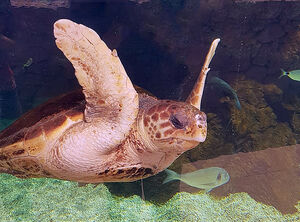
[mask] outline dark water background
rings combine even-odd
[[[131,1],[71,1],[70,7],[53,9],[30,7],[11,7],[9,1],[3,0],[0,4],[0,86],[0,125],[4,127],[23,113],[48,99],[79,88],[72,66],[54,44],[53,24],[57,19],[66,18],[85,25],[95,30],[111,49],[117,49],[120,58],[132,82],[160,98],[184,100],[189,93],[200,71],[210,44],[214,38],[222,38],[211,66],[209,77],[216,76],[228,82],[238,95],[241,105],[241,110],[236,109],[234,102],[220,87],[208,85],[205,89],[202,108],[208,115],[209,135],[201,150],[197,148],[186,153],[173,165],[173,169],[180,169],[181,164],[216,157],[220,155],[254,151],[272,147],[278,147],[297,144],[300,139],[300,83],[287,77],[277,79],[281,74],[280,68],[287,70],[300,69],[300,3],[284,1],[254,3],[216,0],[205,1],[193,0],[154,0],[141,4]],[[162,180],[162,176],[151,178],[145,184],[146,196],[149,200],[162,202],[170,197],[173,191],[167,190],[163,196],[154,183]],[[130,195],[140,193],[139,182],[127,184],[109,184],[111,191],[118,195]],[[33,63],[25,65],[31,57]]]
[[[111,49],[116,49],[133,83],[140,86],[160,98],[184,100],[189,93],[200,71],[210,43],[214,38],[222,38],[212,65],[208,78],[216,76],[228,82],[236,91],[242,106],[241,113],[234,109],[234,103],[220,87],[207,84],[204,94],[203,109],[206,113],[216,114],[220,126],[212,125],[226,129],[219,133],[234,134],[233,136],[223,135],[230,141],[240,138],[251,143],[239,148],[230,149],[249,151],[261,147],[260,141],[253,141],[248,135],[254,132],[241,129],[252,127],[263,133],[281,123],[285,124],[280,127],[281,134],[286,134],[287,139],[279,141],[272,146],[294,145],[298,140],[298,128],[300,121],[299,83],[286,77],[278,79],[281,73],[280,68],[287,70],[299,69],[299,31],[300,5],[296,2],[278,2],[237,3],[233,1],[220,1],[172,0],[152,1],[142,4],[126,0],[120,1],[72,1],[69,8],[52,9],[28,7],[11,7],[3,1],[1,11],[1,32],[3,36],[10,38],[12,42],[2,39],[1,56],[2,78],[0,82],[1,95],[1,119],[13,119],[40,103],[46,100],[79,87],[72,66],[55,46],[53,34],[53,22],[60,18],[68,18],[92,28],[99,34]],[[237,119],[247,119],[254,113],[260,113],[253,119],[239,124]],[[31,57],[33,62],[27,67],[23,67]],[[267,143],[263,149],[272,145]],[[264,111],[267,106],[272,110]],[[241,141],[235,142],[240,145]]]

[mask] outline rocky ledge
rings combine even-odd
[[[182,173],[190,172],[196,169],[206,168],[214,166],[226,169],[231,177],[228,183],[211,191],[214,196],[221,197],[240,192],[246,192],[257,201],[265,204],[272,205],[282,213],[294,213],[297,211],[295,206],[300,199],[300,144],[291,146],[276,148],[271,148],[260,151],[245,153],[240,153],[232,155],[225,155],[209,160],[202,160],[187,164],[183,164]],[[190,187],[182,182],[180,185],[180,191],[196,192],[200,190]]]

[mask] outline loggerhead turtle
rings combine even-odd
[[[28,112],[0,133],[0,172],[8,173],[21,178],[40,177],[47,177],[86,183],[113,182],[126,182],[148,177],[158,173],[166,168],[179,156],[184,152],[196,146],[206,138],[207,127],[206,116],[199,108],[208,67],[220,39],[217,39],[213,42],[195,86],[185,102],[161,100],[143,93],[138,93],[128,77],[115,50],[111,51],[100,38],[94,30],[66,19],[61,19],[54,23],[54,34],[57,46],[74,66],[76,76],[83,89],[56,98]]]

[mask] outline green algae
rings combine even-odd
[[[258,203],[247,194],[243,193],[232,194],[225,198],[221,199],[217,199],[210,195],[205,193],[190,194],[183,192],[175,194],[172,198],[163,204],[157,205],[143,200],[138,196],[134,195],[130,197],[125,198],[113,196],[105,186],[101,184],[96,187],[90,185],[83,187],[78,187],[76,183],[51,179],[32,179],[22,180],[3,173],[0,177],[0,209],[1,221],[106,221],[223,221],[300,221],[300,202],[297,207],[298,212],[292,215],[283,215],[273,207]]]
[[[282,91],[276,85],[272,84],[264,85],[252,80],[248,80],[242,76],[238,79],[236,79],[234,86],[239,96],[240,100],[242,100],[242,105],[243,109],[240,111],[232,109],[231,116],[232,128],[238,138],[245,141],[240,145],[244,146],[243,151],[253,151],[265,149],[271,147],[279,147],[289,145],[293,145],[297,143],[296,139],[296,135],[292,130],[287,122],[282,122],[278,119],[275,111],[273,105],[280,101],[282,96]]]

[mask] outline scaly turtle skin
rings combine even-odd
[[[57,46],[65,55],[75,68],[75,74],[83,89],[56,98],[38,107],[24,115],[0,134],[0,171],[12,174],[20,178],[39,177],[48,177],[87,183],[135,181],[156,174],[168,167],[182,153],[196,146],[205,140],[207,128],[206,115],[199,110],[206,75],[209,69],[208,67],[220,39],[213,42],[197,82],[186,102],[179,102],[167,100],[161,100],[143,93],[138,93],[133,86],[114,49],[112,52],[94,31],[82,25],[77,24],[69,20],[63,19],[57,21],[54,25],[54,32]]]

